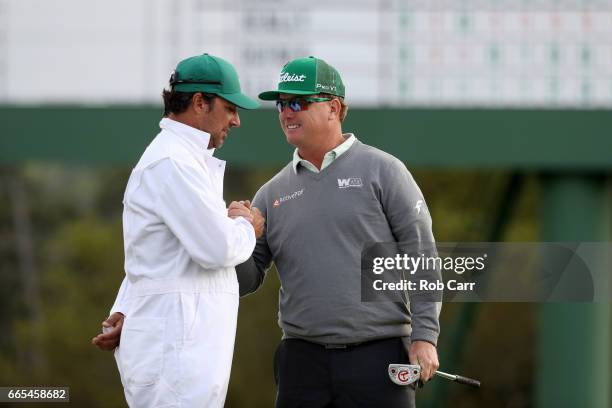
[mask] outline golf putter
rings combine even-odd
[[[389,364],[388,369],[388,373],[391,381],[398,385],[403,386],[411,384],[420,380],[421,368],[419,365],[405,364]],[[435,371],[434,374],[457,383],[463,384],[479,388],[480,386],[480,381],[458,375],[445,373],[440,371]]]

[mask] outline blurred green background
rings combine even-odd
[[[16,240],[9,199],[2,199],[2,301],[3,329],[0,371],[0,384],[50,384],[71,386],[71,402],[77,406],[108,407],[124,404],[116,366],[111,354],[99,351],[89,344],[91,337],[96,334],[113,301],[123,273],[123,253],[121,223],[122,186],[126,184],[130,169],[107,168],[94,169],[72,166],[29,164],[10,171],[10,178],[19,182],[25,193],[31,225],[35,268],[40,280],[39,305],[26,303],[16,248]],[[464,394],[461,406],[473,406],[476,401],[490,406],[496,400],[526,402],[530,399],[533,376],[533,328],[532,305],[482,305],[460,366],[452,368],[480,378],[488,385],[479,392],[471,392],[460,386],[452,387],[452,395]],[[274,269],[259,292],[243,299],[240,306],[238,333],[230,388],[226,405],[230,407],[270,407],[273,402],[272,356],[281,335],[276,321],[278,280]],[[429,201],[437,239],[449,241],[486,239],[487,209],[482,197],[496,194],[496,184],[504,180],[506,174],[471,171],[452,172],[415,171],[414,175]],[[229,169],[226,181],[226,200],[251,197],[259,185],[274,174],[273,170]],[[508,233],[508,238],[533,241],[536,237],[535,188],[532,184],[532,193],[521,202],[520,214]],[[462,304],[448,304],[443,309],[442,326],[458,312]],[[38,316],[31,316],[33,307],[38,308]],[[500,320],[505,322],[503,329],[499,327]]]

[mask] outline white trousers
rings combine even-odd
[[[128,314],[125,319],[120,342],[115,355],[127,402],[131,408],[210,407],[223,407],[228,387],[235,339],[239,295],[229,293],[203,293],[172,293],[144,296],[133,299]]]

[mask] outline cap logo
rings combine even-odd
[[[321,89],[324,91],[331,91],[335,92],[336,90],[336,86],[334,85],[325,85],[318,83],[316,85],[316,89]]]
[[[301,75],[286,73],[288,72],[282,72],[280,76],[279,82],[281,83],[286,82],[302,82],[306,79],[306,75],[301,74]]]

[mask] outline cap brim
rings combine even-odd
[[[257,101],[241,93],[225,94],[221,93],[217,93],[217,95],[243,109],[256,109],[260,107],[260,103]]]
[[[312,95],[316,94],[311,91],[295,90],[276,90],[274,91],[269,91],[263,92],[258,95],[259,99],[264,100],[279,100],[279,94],[283,94],[304,95]]]

